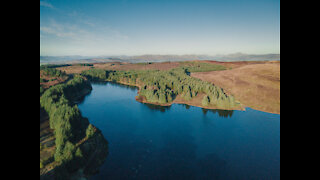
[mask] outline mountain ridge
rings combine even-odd
[[[236,53],[231,54],[210,56],[208,55],[192,55],[194,54],[186,55],[161,55],[149,54],[134,56],[127,56],[123,55],[117,56],[63,56],[40,56],[40,63],[87,63],[108,62],[116,62],[114,61],[127,62],[137,63],[144,62],[153,62],[176,61],[200,60],[211,60],[228,62],[237,61],[253,61],[280,60],[280,54],[252,54]]]

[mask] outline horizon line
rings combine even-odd
[[[145,54],[127,55],[123,54],[113,55],[41,55],[39,56],[48,57],[60,57],[73,56],[90,57],[95,57],[112,56],[221,56],[234,55],[238,54],[245,55],[272,55],[270,54],[276,55],[280,55],[280,51],[279,53],[262,53],[260,54],[256,53],[252,53],[254,54],[248,53],[237,52],[235,53],[218,53],[213,55],[205,54],[155,54]]]

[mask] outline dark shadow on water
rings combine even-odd
[[[202,108],[202,111],[204,115],[206,115],[208,111],[208,109],[206,109]]]
[[[213,153],[205,156],[204,158],[198,159],[196,154],[197,146],[194,138],[191,134],[192,128],[191,126],[186,126],[182,128],[177,127],[172,129],[170,128],[163,134],[164,146],[160,150],[157,156],[157,160],[155,164],[147,171],[155,172],[150,174],[149,179],[159,179],[174,180],[178,179],[191,180],[201,179],[206,180],[212,180],[219,179],[224,171],[226,166],[226,162]]]
[[[119,142],[110,148],[117,149],[117,151],[113,152],[112,156],[108,157],[107,161],[102,167],[100,173],[91,178],[92,180],[109,179],[124,179],[122,180],[131,179],[150,179],[150,177],[154,177],[155,174],[152,173],[149,168],[154,164],[154,160],[151,158],[155,156],[156,151],[153,142],[147,138],[140,140],[133,140],[128,137],[122,137],[120,142]]]
[[[81,104],[85,101],[86,97],[90,95],[92,92],[91,90],[89,93],[84,96],[81,97],[74,102],[74,103],[79,105],[80,104]]]
[[[151,104],[146,103],[142,103],[145,105],[150,109],[156,111],[165,112],[171,108],[171,106],[163,106]]]
[[[197,162],[199,169],[200,167],[198,179],[209,180],[217,180],[221,178],[221,174],[225,171],[226,167],[226,163],[227,164],[225,160],[221,159],[215,154],[212,153],[207,155],[203,158],[198,160],[198,162]]]
[[[189,180],[197,179],[197,174],[195,170],[194,162],[196,161],[196,150],[197,146],[194,142],[194,138],[189,134],[185,132],[179,130],[175,132],[168,132],[164,134],[164,138],[166,139],[166,143],[159,153],[158,158],[158,164],[156,168],[159,179],[165,179],[169,180],[182,179]],[[176,134],[180,133],[180,135]]]
[[[182,106],[184,106],[187,110],[190,109],[191,106],[186,104],[182,104]]]
[[[229,117],[231,118],[233,114],[234,111],[232,110],[226,110],[212,109],[208,109],[202,108],[202,111],[205,116],[208,112],[211,112],[215,114],[218,113],[219,117],[229,118]]]

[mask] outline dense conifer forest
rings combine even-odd
[[[84,160],[89,156],[89,152],[88,148],[83,148],[79,142],[87,140],[94,137],[97,132],[99,132],[94,126],[90,124],[87,118],[82,117],[81,113],[77,106],[74,102],[83,95],[84,90],[89,91],[92,89],[91,84],[82,76],[77,75],[67,82],[67,83],[56,85],[46,90],[40,98],[40,111],[42,107],[49,116],[50,128],[54,130],[55,142],[55,151],[54,156],[40,162],[40,168],[55,161],[57,168],[55,176],[67,177],[67,173],[75,170],[80,167],[85,163]]]

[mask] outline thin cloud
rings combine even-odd
[[[76,36],[77,32],[75,32],[75,30],[76,28],[69,25],[65,25],[57,23],[53,19],[50,24],[46,26],[40,26],[40,32],[44,33],[45,34],[49,34],[53,35],[57,37],[64,38],[74,38]]]
[[[58,29],[56,29],[52,27],[40,27],[40,32],[44,32],[43,33],[55,35],[55,36],[64,38],[68,37],[70,38],[75,36],[75,34],[71,32],[65,32]]]
[[[40,1],[40,6],[50,8],[52,8],[53,10],[54,6],[53,5],[49,3],[44,1]]]
[[[104,41],[113,40],[117,39],[128,40],[129,37],[123,34],[119,31],[115,29],[109,27],[105,28],[100,28],[98,27],[94,29],[100,29],[100,33],[95,32],[93,31],[89,31],[89,30],[75,24],[61,23],[56,22],[55,20],[52,20],[44,26],[40,26],[40,33],[53,35],[60,38],[69,38],[75,41],[84,41],[82,40],[90,41]],[[94,26],[94,24],[86,24],[89,26]]]

